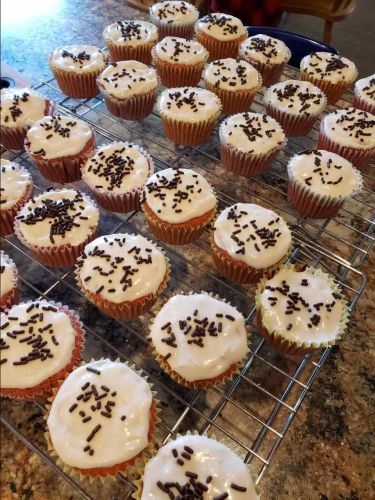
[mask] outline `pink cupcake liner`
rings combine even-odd
[[[355,93],[354,94],[353,106],[358,109],[368,112],[375,115],[375,104],[372,104],[366,101],[359,95]]]
[[[248,153],[237,150],[235,147],[221,143],[220,148],[220,157],[223,164],[230,170],[236,174],[249,177],[250,176],[255,176],[259,175],[270,168],[273,160],[282,149],[283,145],[273,149],[265,154],[260,154]]]
[[[127,120],[139,120],[147,117],[152,112],[156,97],[156,89],[153,90],[145,94],[137,95],[122,99],[119,99],[113,96],[103,89],[103,87],[99,84],[100,89],[104,96],[104,98],[108,111],[115,116]]]
[[[32,193],[32,185],[30,179],[30,184],[27,185],[25,192],[21,199],[14,205],[10,208],[5,210],[0,210],[0,236],[4,236],[12,234],[14,231],[14,221],[16,216],[19,211],[28,201],[31,197]],[[21,167],[24,172],[26,170]]]
[[[17,287],[18,283],[18,271],[12,259],[8,255],[1,251],[2,259],[12,266],[13,270],[12,288],[0,298],[0,311],[2,312],[9,308],[13,305],[19,303],[19,295]]]
[[[295,115],[284,112],[269,104],[267,104],[266,109],[266,113],[278,121],[282,127],[284,131],[287,136],[291,136],[298,137],[303,136],[310,132],[319,116],[319,114],[307,115],[303,114],[299,115]]]
[[[112,62],[116,62],[130,60],[135,60],[143,63],[147,65],[150,65],[152,61],[151,50],[156,43],[156,40],[151,42],[147,42],[141,45],[135,46],[119,45],[115,44],[110,41],[105,41],[109,51],[111,60]]]

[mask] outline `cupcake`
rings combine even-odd
[[[102,236],[86,245],[83,255],[77,264],[76,273],[76,279],[79,287],[89,301],[93,303],[104,313],[112,317],[126,319],[138,317],[150,309],[156,301],[160,293],[166,288],[169,277],[169,265],[162,251],[152,242],[140,235],[115,233],[111,235]]]
[[[280,40],[263,34],[259,34],[248,38],[242,42],[239,48],[239,54],[240,58],[245,60],[251,64],[259,71],[262,76],[264,87],[278,82],[286,65],[291,57],[291,53],[288,47]]]
[[[49,64],[51,69],[62,92],[71,97],[78,98],[91,98],[96,96],[99,92],[96,81],[97,76],[105,69],[108,59],[107,55],[100,49],[94,46],[86,45],[71,45],[57,48],[56,48],[49,58]]]
[[[3,311],[9,308],[14,304],[18,302],[18,291],[17,287],[18,281],[18,272],[15,264],[11,258],[0,249],[0,311]]]
[[[62,304],[44,300],[38,300],[18,304],[13,306],[1,314],[0,342],[3,353],[1,359],[0,374],[0,390],[1,396],[24,399],[34,399],[47,396],[80,362],[84,341],[84,332],[78,316]]]
[[[54,182],[64,183],[75,182],[81,178],[81,173],[80,166],[92,155],[95,145],[95,134],[91,127],[84,121],[68,116],[53,115],[42,119],[34,123],[27,133],[25,143],[25,148],[31,159],[45,178]]]
[[[24,148],[24,142],[27,131],[34,122],[41,119],[46,115],[51,115],[54,111],[54,104],[48,99],[33,90],[26,88],[15,88],[11,89],[1,89],[0,125],[1,123],[1,144],[10,149],[20,150]]]
[[[314,52],[309,55],[304,57],[300,63],[300,79],[309,81],[320,88],[325,94],[329,104],[335,104],[349,87],[353,84],[357,77],[358,73],[356,65],[347,58],[328,52]]]
[[[108,111],[117,117],[129,120],[139,120],[148,116],[152,111],[156,96],[156,92],[158,85],[157,75],[155,69],[135,60],[129,60],[111,64],[103,71],[97,80],[99,88],[103,94]]]
[[[353,108],[339,109],[325,116],[321,121],[317,148],[327,150],[336,153],[350,161],[357,168],[362,170],[375,155],[375,115]]]
[[[201,44],[205,46],[209,53],[209,61],[226,58],[234,58],[238,56],[238,49],[240,44],[247,36],[247,32],[239,18],[223,13],[210,13],[197,21],[195,28],[195,33],[198,40]]]
[[[159,239],[167,243],[178,245],[190,243],[198,238],[215,215],[217,202],[213,189],[204,177],[190,169],[178,169],[168,168],[152,175],[145,185],[141,205],[151,231]]]
[[[286,143],[286,139],[283,130],[277,121],[267,115],[258,113],[246,112],[233,115],[224,119],[219,128],[220,146],[220,154],[221,160],[226,167],[237,174],[247,176],[255,176],[260,174],[269,168],[273,160]]]
[[[292,241],[290,230],[284,220],[275,212],[255,204],[245,203],[238,203],[223,210],[214,223],[211,238],[211,245],[214,262],[219,272],[228,279],[242,283],[255,283],[265,274],[270,272],[275,266],[283,262],[291,249]]]
[[[14,229],[14,219],[20,208],[30,199],[32,192],[32,181],[31,176],[26,169],[17,163],[5,159],[1,159],[0,176],[0,235],[5,236],[13,233]]]
[[[214,93],[220,98],[223,108],[223,114],[232,114],[248,110],[257,92],[262,87],[262,78],[258,71],[249,63],[238,59],[227,58],[214,61],[209,64],[204,73],[204,80],[206,88]]]
[[[266,112],[280,123],[284,131],[287,136],[304,136],[312,129],[315,122],[326,106],[327,102],[325,95],[320,89],[311,83],[306,81],[288,80],[277,83],[266,89],[263,99],[266,106]]]
[[[256,295],[257,324],[260,332],[267,342],[278,351],[294,355],[312,352],[317,349],[334,345],[345,331],[349,318],[349,310],[338,286],[330,275],[323,272],[319,269],[297,264],[293,265],[289,264],[281,267],[271,278],[262,280],[259,284]]]
[[[31,199],[19,212],[15,220],[15,233],[18,238],[34,255],[36,259],[46,266],[64,268],[72,266],[84,249],[85,245],[95,237],[99,219],[99,212],[93,201],[85,194],[68,188],[64,189],[47,191]]]
[[[145,378],[124,363],[103,359],[85,364],[77,368],[68,376],[51,400],[46,417],[47,425],[46,437],[49,450],[60,466],[67,467],[71,474],[78,473],[82,476],[97,477],[114,476],[118,472],[127,472],[145,460],[144,452],[153,450],[153,435],[157,418],[156,414],[157,410],[151,389]]]
[[[248,352],[247,337],[244,317],[230,304],[206,293],[186,294],[178,294],[169,299],[157,314],[150,329],[150,336],[156,359],[164,370],[179,384],[192,388],[207,388],[231,378],[239,370]]]
[[[208,140],[211,136],[221,112],[221,103],[219,98],[213,93],[207,90],[196,87],[179,87],[164,90],[161,94],[158,101],[158,108],[163,125],[165,134],[169,139],[177,144],[188,145],[195,145],[200,144]]]
[[[375,115],[375,74],[368,77],[361,79],[357,81],[354,87],[354,100],[353,105],[355,108],[363,110]]]
[[[332,217],[339,211],[347,199],[358,193],[362,187],[362,176],[349,161],[334,153],[322,150],[306,150],[290,158],[288,166],[288,175],[289,179],[288,190],[288,200],[294,208],[304,215],[311,217],[321,218]]]
[[[165,37],[169,36],[178,37],[189,39],[193,38],[194,34],[194,26],[199,16],[199,12],[195,6],[188,2],[184,1],[177,1],[167,0],[169,1],[158,2],[148,8],[151,20],[158,28],[159,38],[161,40]]]
[[[140,489],[136,494],[140,500],[167,500],[171,498],[182,498],[179,493],[186,490],[192,493],[188,498],[222,500],[255,500],[259,498],[248,466],[228,447],[212,438],[204,436],[188,435],[180,436],[161,447],[156,454],[146,465],[144,471]]]
[[[116,22],[106,27],[103,32],[103,36],[105,43],[108,47],[111,59],[114,62],[130,60],[135,60],[150,66],[152,60],[151,53],[152,47],[157,43],[158,37],[158,32],[157,27],[153,24],[145,21],[137,20],[125,20]]]
[[[162,84],[167,87],[188,86],[194,86],[199,83],[203,69],[208,58],[208,53],[204,47],[197,41],[174,37],[166,37],[156,45],[152,51],[154,61],[157,72]]]

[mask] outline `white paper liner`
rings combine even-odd
[[[17,290],[18,282],[18,271],[16,265],[12,259],[2,250],[0,250],[1,259],[7,263],[12,269],[13,276],[12,277],[12,285],[11,289],[0,297],[0,311],[2,312],[9,308],[13,305],[17,303],[19,298],[18,295],[18,288]]]

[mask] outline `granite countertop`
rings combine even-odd
[[[375,499],[375,486],[373,474],[375,467],[374,441],[375,431],[375,350],[373,330],[375,295],[373,290],[374,276],[374,259],[370,257],[362,269],[368,277],[370,285],[366,289],[355,310],[346,336],[332,352],[297,414],[261,483],[262,498],[266,500],[301,499],[336,500]],[[101,34],[103,27],[117,19],[132,18],[144,18],[144,15],[124,6],[122,2],[113,0],[98,1],[90,0],[51,0],[47,2],[37,2],[34,7],[43,9],[39,16],[26,11],[25,16],[3,16],[2,41],[2,60],[23,72],[35,82],[51,77],[47,62],[48,53],[56,46],[75,42],[102,45]],[[1,427],[1,499],[58,499],[78,498],[70,487],[7,429]],[[41,434],[42,425],[39,413],[32,404],[12,402],[11,410],[8,402],[3,405],[6,412],[12,411],[21,414],[20,420],[26,421],[35,433]],[[113,493],[112,498],[124,498],[121,489]],[[104,490],[99,495],[106,499],[112,496]]]

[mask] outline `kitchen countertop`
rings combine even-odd
[[[296,416],[261,483],[262,498],[266,500],[287,499],[345,499],[349,500],[375,498],[375,487],[373,473],[375,469],[374,443],[375,427],[375,350],[373,330],[375,295],[371,286],[374,282],[374,259],[370,258],[362,269],[368,276],[370,284],[361,298],[353,315],[347,334],[338,347],[335,347]],[[74,0],[67,1],[52,0],[48,2],[36,1],[33,9],[41,9],[40,16],[33,17],[26,11],[23,22],[16,19],[11,20],[12,14],[3,15],[2,42],[2,60],[23,72],[35,82],[51,77],[47,62],[48,54],[55,46],[72,43],[89,43],[102,45],[101,34],[103,27],[117,19],[144,17],[146,16],[123,6],[122,2],[111,0],[102,1]],[[77,498],[71,489],[50,469],[6,429],[1,427],[1,498],[34,499],[58,499]],[[36,433],[41,433],[40,417],[32,404],[12,402],[14,411],[23,412],[23,418],[31,423]],[[9,2],[3,1],[2,10],[7,3],[17,9],[18,1]],[[121,498],[120,492],[116,498]]]

